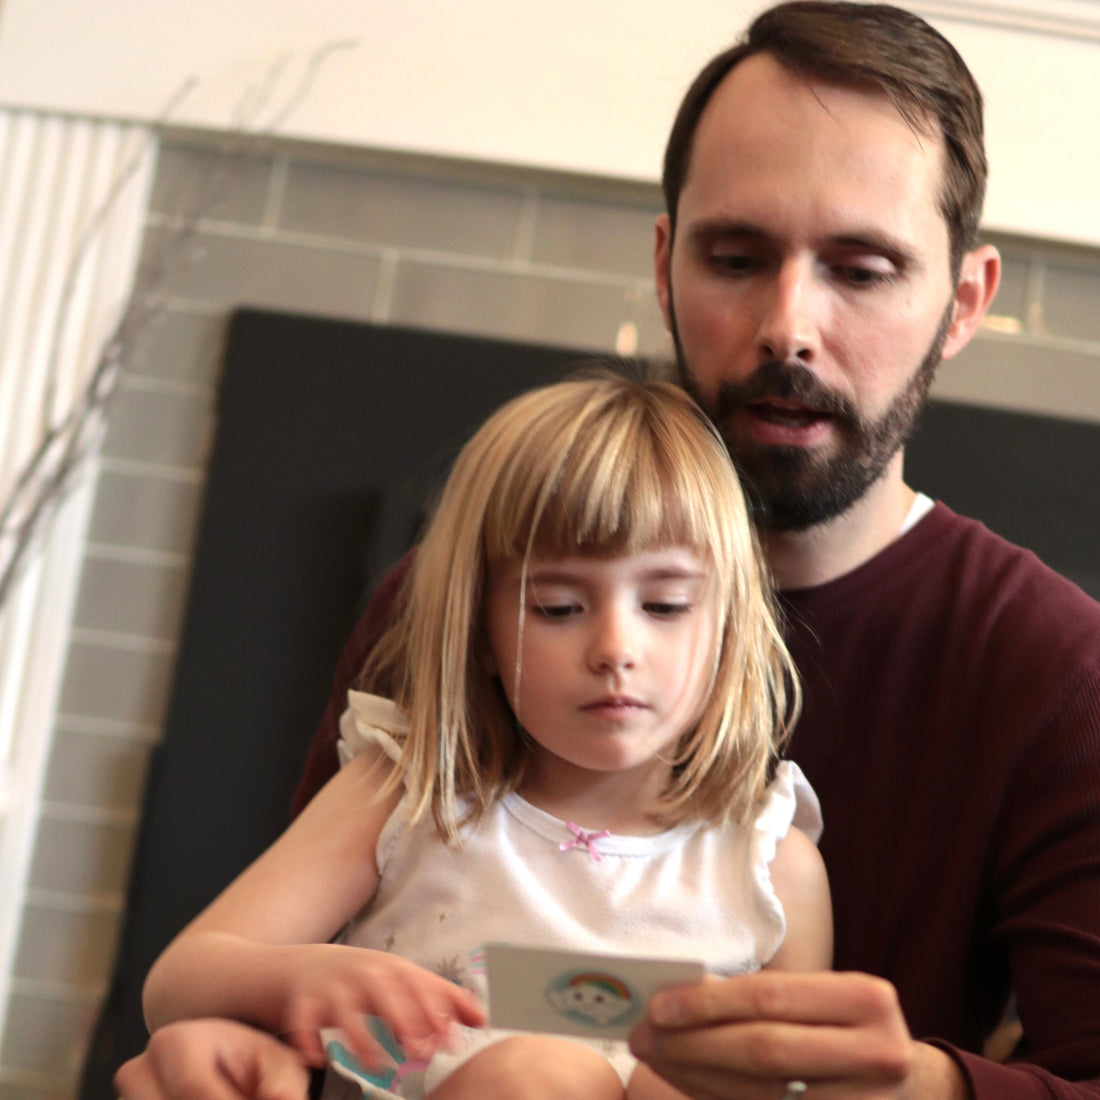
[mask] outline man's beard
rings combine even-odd
[[[828,521],[850,509],[883,474],[891,459],[913,434],[926,400],[951,323],[954,303],[949,303],[928,349],[915,372],[882,415],[872,420],[863,417],[850,399],[824,387],[809,369],[798,362],[767,361],[743,383],[724,382],[713,400],[704,397],[691,374],[684,355],[674,318],[672,328],[681,383],[718,427],[742,480],[754,522],[764,531],[797,532]],[[812,410],[829,416],[837,436],[837,449],[826,457],[816,456],[810,449],[793,446],[758,444],[735,437],[735,416],[742,407],[771,397],[798,402]]]

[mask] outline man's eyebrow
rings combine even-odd
[[[885,256],[898,265],[917,270],[923,265],[915,249],[900,238],[875,228],[856,228],[851,231],[824,237],[820,243],[825,246],[854,249]],[[757,240],[761,241],[773,239],[773,235],[763,227],[750,221],[717,217],[705,219],[692,223],[686,232],[693,241],[703,243],[725,239]]]
[[[704,219],[691,223],[688,228],[688,235],[694,240],[701,241],[731,237],[764,239],[770,236],[762,227],[747,221],[717,217]]]
[[[863,251],[887,257],[900,267],[918,269],[924,266],[915,249],[897,237],[875,230],[857,231],[851,233],[841,234],[828,238],[828,243],[835,246]]]

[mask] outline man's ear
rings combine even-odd
[[[959,278],[955,289],[953,317],[942,352],[942,359],[950,359],[964,348],[976,332],[993,300],[999,284],[1001,272],[1001,260],[997,249],[991,245],[984,245],[967,253],[963,258]]]
[[[660,214],[656,220],[655,228],[654,271],[657,297],[666,328],[672,330],[670,302],[669,266],[672,246],[672,230],[668,214]]]

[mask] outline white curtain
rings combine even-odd
[[[11,501],[19,478],[51,429],[58,429],[78,402],[127,303],[133,285],[154,158],[154,142],[148,128],[20,111],[0,111],[0,515]],[[32,539],[17,578],[0,605],[0,1034],[4,1031],[12,964],[27,878],[94,481],[97,416],[81,435],[90,450],[42,530]],[[62,439],[48,453],[0,533],[0,571],[8,564],[37,488],[56,474]]]

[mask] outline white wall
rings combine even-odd
[[[224,129],[243,108],[251,125],[264,129],[309,75],[309,59],[328,44],[343,44],[326,55],[303,101],[280,129],[288,135],[349,144],[500,161],[607,176],[651,180],[658,174],[661,146],[680,95],[696,69],[764,4],[757,0],[394,0],[26,0],[3,0],[0,9],[0,104],[139,120],[155,118],[190,76],[198,83],[171,116],[179,122]],[[993,229],[1100,245],[1100,152],[1095,141],[1095,104],[1100,101],[1100,4],[1095,0],[913,0],[910,7],[927,15],[960,47],[986,91],[992,179],[985,222]],[[265,108],[252,114],[248,97],[257,94]]]

